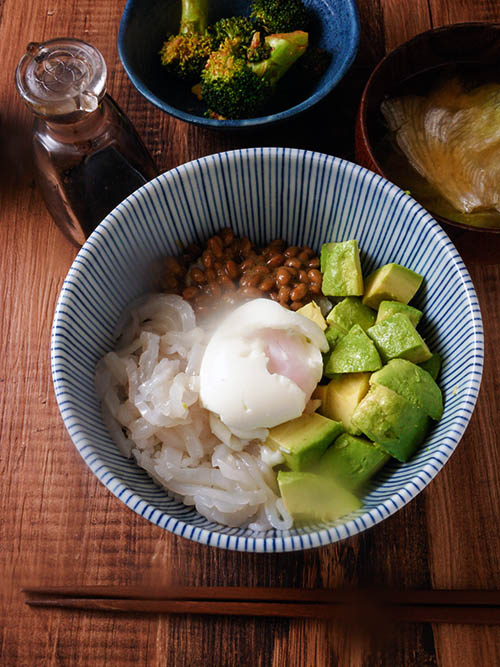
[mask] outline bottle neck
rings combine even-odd
[[[109,114],[108,106],[109,106],[108,96],[106,94],[96,110],[89,112],[76,112],[69,115],[58,117],[38,117],[36,123],[39,127],[43,126],[45,131],[49,133],[56,141],[63,143],[70,143],[76,140],[81,141],[89,140],[97,136],[105,125],[107,117]]]

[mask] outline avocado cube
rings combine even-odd
[[[411,322],[408,316],[402,313],[397,313],[383,320],[368,329],[367,333],[374,341],[384,361],[386,362],[394,358],[402,358],[417,364],[430,358],[432,355],[428,347]]]
[[[320,327],[322,331],[326,330],[328,325],[323,316],[321,309],[315,301],[310,301],[310,302],[298,309],[296,312],[301,315],[309,319],[314,322]]]
[[[343,487],[354,492],[360,488],[389,460],[390,455],[376,444],[365,439],[348,434],[342,434],[334,442],[320,459],[317,466],[318,472],[323,475],[332,477]]]
[[[285,507],[295,521],[300,522],[329,522],[363,507],[361,501],[349,491],[343,488],[335,480],[308,472],[297,472],[279,471],[277,478],[279,488]]]
[[[328,343],[330,347],[330,352],[337,345],[338,341],[346,335],[346,332],[338,327],[336,324],[330,324],[326,330],[325,335]]]
[[[407,315],[414,326],[417,327],[423,313],[419,310],[406,304],[396,301],[382,301],[379,306],[376,322],[377,323],[384,319],[386,319],[396,313],[402,313]]]
[[[442,363],[441,355],[434,353],[431,358],[426,361],[419,364],[420,367],[430,374],[433,379],[436,380],[439,374]]]
[[[424,439],[430,424],[430,420],[423,410],[414,405],[398,394],[383,385],[373,385],[357,407],[352,416],[352,421],[361,431],[366,436],[399,461],[407,461]]]
[[[298,418],[281,424],[270,429],[265,444],[274,449],[280,450],[288,467],[295,471],[303,471],[316,462],[326,450],[333,440],[337,438],[339,434],[343,432],[343,428],[341,424],[316,413],[311,414],[304,414]]]
[[[325,366],[324,373],[326,376],[331,377],[335,374],[339,373],[364,372],[378,370],[382,365],[378,352],[373,342],[359,325],[354,325],[346,336],[340,340],[332,351]]]
[[[327,317],[327,322],[336,325],[346,333],[357,323],[365,331],[375,323],[376,317],[376,312],[362,303],[360,297],[346,297],[331,310]]]
[[[324,332],[329,346],[329,351],[323,354],[323,364],[326,368],[331,353],[337,344],[346,334],[343,329],[341,329],[335,324],[330,324]]]
[[[393,359],[380,370],[372,374],[370,381],[370,385],[378,384],[387,387],[421,409],[434,420],[439,420],[443,412],[443,404],[441,390],[428,372],[416,365],[404,359]]]
[[[397,301],[407,304],[415,294],[423,281],[423,277],[413,271],[395,263],[390,263],[379,268],[367,277],[365,283],[365,292],[363,298],[363,303],[372,308],[377,309],[382,301],[386,300]]]
[[[323,391],[322,404],[319,410],[321,414],[336,421],[341,422],[346,431],[354,435],[359,435],[361,432],[351,423],[351,417],[356,407],[369,390],[369,383],[370,373],[349,373],[336,375],[327,386],[322,386]]]
[[[363,281],[357,240],[349,240],[349,241],[334,243],[328,243],[323,245],[321,251],[321,271],[323,275],[322,286],[323,295],[338,296],[359,296],[363,294]]]

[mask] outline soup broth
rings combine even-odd
[[[410,77],[394,88],[383,104],[392,104],[396,98],[405,98],[418,96],[424,100],[436,97],[444,107],[446,111],[455,109],[453,95],[447,96],[447,91],[457,91],[457,107],[470,97],[481,99],[482,93],[491,94],[494,102],[490,115],[495,119],[495,123],[482,134],[481,139],[487,142],[491,131],[493,147],[484,163],[480,159],[475,167],[477,179],[487,178],[491,173],[492,164],[498,165],[500,161],[500,153],[494,140],[496,133],[500,139],[500,126],[496,126],[496,110],[500,121],[500,79],[497,68],[471,63],[454,64],[430,69]],[[442,190],[411,163],[411,147],[409,152],[402,149],[396,138],[396,132],[390,129],[381,108],[373,119],[371,130],[372,136],[378,138],[374,144],[376,157],[386,176],[413,196],[432,213],[449,220],[474,227],[500,229],[500,212],[493,206],[483,207],[479,206],[470,212],[461,211],[444,195]],[[475,150],[473,145],[466,146],[475,129],[471,126],[471,135],[463,135],[465,157]],[[481,132],[486,123],[478,108],[478,114]],[[497,194],[500,201],[500,181],[496,181],[494,199]],[[449,163],[445,166],[453,173],[458,173],[461,168],[454,169],[454,164]],[[495,86],[498,86],[498,97],[495,96]],[[489,170],[484,174],[480,173],[482,169]],[[443,152],[442,160],[446,161],[446,156]],[[462,163],[462,172],[467,170]]]

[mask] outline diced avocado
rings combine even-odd
[[[316,462],[335,438],[343,431],[342,425],[317,413],[304,414],[300,417],[271,428],[265,444],[273,448],[278,448],[282,453],[287,465],[291,470],[300,471],[305,469]]]
[[[406,359],[416,364],[425,361],[431,357],[432,355],[427,345],[415,328],[406,314],[401,313],[397,313],[373,325],[367,332],[367,333],[374,341],[384,361],[386,362],[394,358],[401,358]]]
[[[324,416],[342,423],[345,430],[352,434],[357,435],[361,433],[351,422],[351,417],[356,407],[369,390],[369,383],[370,373],[349,373],[335,376],[325,388],[322,404],[319,410]]]
[[[362,303],[360,297],[346,297],[331,310],[327,317],[327,323],[336,325],[346,333],[357,323],[365,331],[375,323],[376,316],[376,312]]]
[[[326,337],[331,351],[337,345],[338,341],[347,334],[335,324],[330,324],[324,333]]]
[[[323,295],[338,296],[359,296],[363,294],[363,280],[357,240],[349,240],[349,241],[334,243],[328,243],[323,245],[321,251],[321,271],[323,275],[322,286]]]
[[[324,318],[320,308],[316,302],[311,301],[296,311],[296,312],[309,319],[316,323],[324,332],[327,327],[327,323]]]
[[[376,322],[377,323],[384,319],[386,319],[396,313],[402,313],[407,315],[415,328],[416,328],[422,316],[422,312],[415,308],[406,304],[396,301],[382,301],[379,306]]]
[[[436,380],[439,374],[442,362],[441,356],[435,352],[431,357],[431,358],[426,361],[419,364],[420,367],[430,374],[433,379]]]
[[[356,323],[365,331],[375,323],[376,317],[376,312],[372,309],[362,304],[360,297],[351,297],[345,298],[334,307],[327,316],[326,320],[329,326],[325,332],[331,350],[335,347],[339,340],[345,336]]]
[[[439,420],[443,412],[443,404],[441,390],[428,372],[416,365],[404,359],[393,359],[380,370],[372,374],[370,381],[370,385],[378,384],[387,387],[421,409],[429,416],[435,420]]]
[[[384,450],[400,461],[407,461],[424,439],[430,424],[430,419],[423,411],[392,390],[382,385],[373,385],[357,407],[352,416],[352,422],[371,440],[378,443]]]
[[[363,298],[363,303],[372,308],[377,309],[383,300],[399,301],[403,303],[407,304],[415,294],[423,281],[423,277],[413,271],[395,263],[390,263],[379,268],[367,277],[365,283],[365,292]]]
[[[352,491],[360,489],[388,460],[391,456],[376,444],[365,439],[348,434],[342,434],[332,444],[318,462],[317,467],[319,474],[332,477],[343,487]]]
[[[337,373],[363,372],[378,370],[381,366],[381,359],[373,342],[359,325],[354,325],[346,336],[339,341],[331,353],[324,370],[326,376],[331,377]]]
[[[324,522],[333,521],[338,518],[359,509],[362,505],[361,501],[349,491],[343,488],[333,480],[310,472],[297,472],[279,471],[277,478],[280,491],[285,507],[295,521],[300,522]]]

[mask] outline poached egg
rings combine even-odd
[[[232,311],[215,330],[210,339],[202,360],[200,372],[200,397],[203,407],[217,414],[223,423],[238,437],[245,439],[265,439],[269,428],[298,417],[302,414],[323,372],[322,352],[326,352],[329,347],[323,331],[315,322],[270,300],[262,298],[248,302]]]

